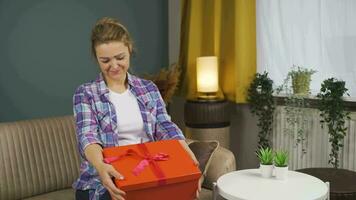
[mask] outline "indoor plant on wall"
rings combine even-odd
[[[284,180],[287,179],[288,173],[288,152],[283,150],[280,150],[275,152],[274,160],[275,172],[276,178],[280,180]]]
[[[307,119],[308,112],[307,108],[309,105],[305,98],[301,96],[297,96],[292,94],[285,98],[285,105],[284,109],[285,113],[286,125],[284,128],[284,133],[294,138],[296,148],[299,144],[301,147],[301,149],[304,155],[306,153],[307,145],[307,136],[308,136],[307,132],[307,128],[308,118]]]
[[[313,69],[309,69],[294,65],[291,71],[289,71],[281,86],[276,89],[277,93],[284,92],[288,94],[292,94],[300,96],[308,96],[310,93],[310,89],[311,75],[312,75],[317,72]]]
[[[260,169],[262,177],[268,178],[272,176],[273,168],[273,153],[271,148],[267,147],[261,147],[257,150],[256,154],[260,161]]]
[[[339,151],[343,146],[342,142],[345,135],[346,135],[347,127],[345,127],[345,123],[346,119],[350,119],[348,111],[346,113],[343,98],[345,94],[349,96],[347,92],[348,90],[345,86],[345,82],[334,78],[329,78],[322,83],[321,87],[320,92],[316,97],[320,98],[319,105],[321,121],[322,128],[325,123],[328,128],[329,137],[329,141],[331,144],[332,149],[331,150],[329,163],[333,165],[334,169],[339,167]]]
[[[254,78],[250,85],[248,91],[247,100],[249,104],[251,112],[258,117],[258,121],[257,126],[259,127],[259,131],[258,135],[259,139],[258,143],[262,148],[270,147],[270,142],[269,142],[272,131],[273,114],[275,109],[275,103],[273,97],[273,82],[268,76],[268,72],[262,73],[264,74],[256,73]]]
[[[276,94],[283,94],[284,98],[284,106],[286,125],[284,128],[284,133],[294,138],[295,143],[295,147],[301,146],[301,151],[306,154],[307,142],[307,138],[308,110],[309,104],[306,99],[309,94],[309,87],[311,79],[311,75],[315,73],[315,70],[303,68],[298,66],[294,66],[292,70],[288,73],[286,78],[284,79],[283,84],[276,89]]]
[[[299,66],[294,66],[294,70],[293,68],[292,71],[289,72],[288,76],[290,76],[292,80],[292,83],[293,93],[299,95],[309,95],[311,78],[311,75],[315,73],[316,72],[315,70],[303,68]]]

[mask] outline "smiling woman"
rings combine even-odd
[[[179,140],[183,147],[191,156],[194,162],[198,165],[198,162],[186,143],[182,132],[177,125],[172,122],[165,108],[165,104],[156,85],[151,81],[142,79],[128,73],[130,65],[130,57],[133,51],[133,43],[127,29],[115,19],[105,17],[99,20],[95,25],[92,31],[91,39],[92,47],[92,52],[98,63],[101,72],[96,80],[79,86],[74,95],[73,99],[76,124],[76,130],[79,150],[82,160],[80,177],[75,182],[73,186],[76,190],[76,200],[93,199],[111,199],[120,200],[125,198],[125,192],[116,187],[111,178],[123,179],[124,177],[110,165],[103,162],[102,150],[106,147],[119,146],[147,142],[172,139]],[[197,196],[200,189],[201,180],[198,187]]]
[[[104,43],[96,46],[96,54],[99,65],[102,73],[104,77],[109,88],[111,88],[114,92],[123,93],[126,89],[126,83],[125,85],[126,76],[129,66],[130,53],[128,48],[125,44],[121,42],[116,41],[114,42]]]

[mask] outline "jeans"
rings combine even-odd
[[[76,195],[75,193],[76,199],[77,200],[89,200],[89,190],[76,190]],[[106,191],[101,197],[100,195],[100,200],[111,200],[111,197],[108,191]]]

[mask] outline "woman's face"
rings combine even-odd
[[[116,41],[100,44],[95,47],[97,58],[101,71],[107,82],[108,81],[120,81],[125,80],[126,74],[128,70],[129,66],[130,58],[129,48],[122,42]]]

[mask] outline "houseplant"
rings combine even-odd
[[[294,70],[293,68],[292,71],[289,72],[289,76],[290,76],[292,80],[292,84],[293,92],[294,94],[303,95],[308,95],[309,93],[310,87],[311,75],[315,73],[316,72],[315,70],[303,68],[299,66],[294,66]]]
[[[283,150],[280,150],[275,152],[274,160],[275,172],[276,178],[280,180],[284,180],[287,179],[288,173],[288,152]]]
[[[306,153],[307,141],[308,110],[309,104],[306,99],[309,94],[309,87],[311,79],[311,75],[315,73],[315,70],[303,68],[298,66],[293,66],[292,70],[288,73],[282,84],[276,89],[276,93],[284,95],[284,106],[286,125],[284,128],[284,133],[294,138],[295,143],[295,147],[301,146],[301,149],[304,155]]]
[[[156,84],[165,103],[168,104],[171,100],[176,90],[179,83],[179,79],[181,74],[181,69],[177,64],[173,64],[167,68],[162,68],[157,74],[151,75],[145,75],[144,78],[152,81]]]
[[[268,76],[268,72],[262,73],[264,74],[256,73],[254,78],[250,85],[248,91],[247,100],[249,104],[250,109],[253,114],[257,116],[258,120],[257,126],[259,127],[259,132],[258,134],[259,140],[258,144],[262,147],[267,148],[265,147],[270,147],[270,142],[269,142],[272,131],[273,114],[275,109],[275,103],[273,97],[273,82]]]
[[[289,71],[281,86],[276,90],[278,93],[284,90],[286,93],[290,93],[301,96],[308,96],[309,94],[310,89],[311,75],[317,72],[313,69],[309,69],[294,65],[291,71]],[[289,84],[290,81],[290,86]]]
[[[307,119],[308,112],[307,108],[309,107],[309,103],[306,101],[305,97],[292,94],[284,98],[285,105],[284,109],[285,113],[286,126],[284,128],[284,133],[294,138],[295,143],[295,147],[301,146],[302,153],[304,154],[306,153],[307,145],[308,132],[307,128],[308,122],[308,117]]]
[[[273,168],[273,153],[271,148],[267,147],[261,147],[257,150],[256,154],[260,161],[260,168],[262,176],[263,177],[268,178],[272,176]]]
[[[334,78],[330,78],[325,80],[324,80],[321,86],[320,93],[318,93],[317,97],[320,98],[319,105],[321,121],[322,128],[325,123],[328,128],[329,137],[329,141],[331,144],[331,153],[328,155],[330,156],[329,163],[333,165],[334,169],[339,167],[339,151],[343,146],[342,141],[346,134],[347,128],[345,124],[346,119],[350,119],[349,112],[345,111],[345,107],[343,99],[344,94],[350,96],[347,92],[348,90],[345,86],[345,82]]]

